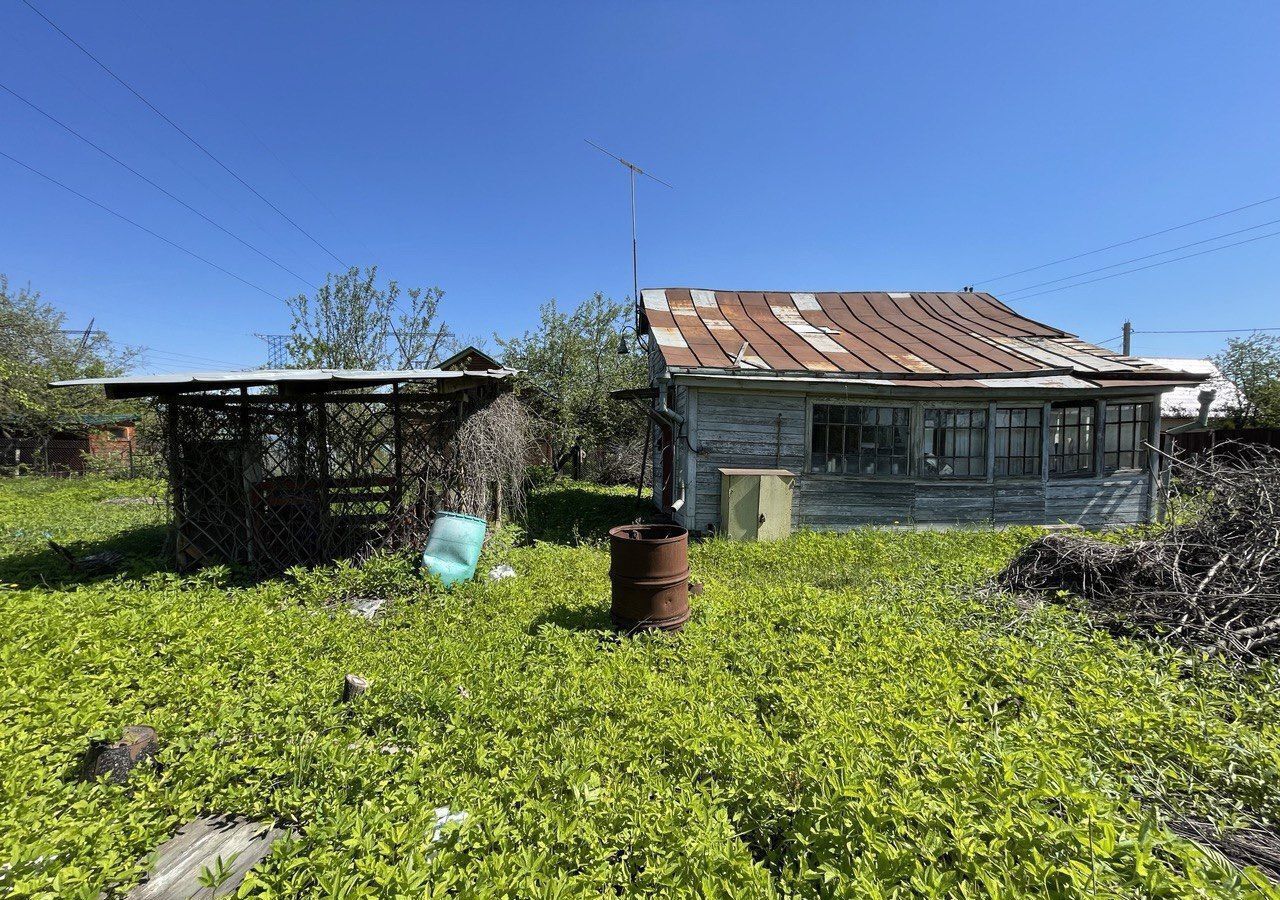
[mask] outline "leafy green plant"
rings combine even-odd
[[[215,859],[213,866],[203,866],[197,878],[200,885],[210,890],[211,894],[224,885],[234,874],[232,867],[240,853],[234,853],[225,859],[219,854]]]
[[[1225,825],[1280,822],[1280,684],[1270,667],[1243,679],[1222,668],[1093,630],[1084,618],[1054,604],[1028,609],[975,591],[1038,531],[912,533],[865,529],[845,535],[801,533],[778,545],[708,541],[690,548],[694,577],[706,586],[683,633],[618,640],[608,630],[608,556],[601,530],[640,513],[629,493],[553,484],[534,494],[529,521],[541,540],[494,542],[479,570],[507,561],[518,576],[433,592],[406,558],[387,557],[243,585],[217,570],[186,577],[168,573],[0,592],[0,866],[0,892],[35,899],[125,892],[144,875],[149,853],[195,814],[226,812],[290,825],[298,838],[277,844],[237,890],[241,897],[603,896],[1277,897],[1269,881],[1169,831],[1171,816],[1180,811]],[[112,538],[101,504],[92,481],[48,486],[34,505],[22,486],[0,482],[0,511],[20,509],[23,529],[48,527],[87,545]],[[159,730],[161,766],[138,771],[127,787],[65,777],[91,730],[145,722]],[[379,593],[396,600],[372,622],[336,610],[331,598]],[[372,686],[355,706],[335,703],[345,673],[366,675]],[[436,843],[440,806],[467,814],[467,820]],[[24,554],[25,538],[3,546],[7,556]],[[578,531],[580,547],[556,542]]]

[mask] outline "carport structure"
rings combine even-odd
[[[455,437],[465,420],[511,387],[512,369],[467,370],[441,369],[373,370],[266,370],[131,376],[58,382],[55,386],[102,385],[109,399],[150,398],[157,405],[162,429],[172,515],[172,550],[179,568],[219,562],[243,565],[264,573],[356,556],[378,549],[423,544],[434,510],[449,503],[464,476],[453,463]]]

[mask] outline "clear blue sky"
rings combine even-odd
[[[1079,261],[984,285],[983,279],[1280,194],[1280,5],[1273,3],[1015,3],[665,4],[181,3],[32,1],[347,263],[375,263],[402,283],[442,286],[447,320],[463,334],[513,333],[532,325],[541,301],[576,302],[596,289],[620,297],[631,292],[625,172],[582,142],[588,137],[639,162],[676,186],[640,185],[641,285],[784,290],[955,289],[972,282],[998,293],[1280,218],[1280,201]],[[83,325],[91,316],[117,338],[159,349],[145,367],[157,371],[213,366],[172,353],[253,366],[265,351],[251,333],[286,330],[284,306],[0,159],[0,271],[37,287]],[[280,261],[318,283],[337,264],[173,131],[18,0],[0,2],[0,80]],[[1280,236],[1115,279],[1014,303],[1028,313],[1102,342],[1130,316],[1138,329],[1280,326]],[[303,289],[298,282],[0,91],[0,148],[279,296]],[[1201,355],[1215,351],[1223,337],[1138,335],[1135,350],[1149,354]]]

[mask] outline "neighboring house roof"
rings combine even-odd
[[[1068,332],[1024,317],[989,294],[980,292],[749,292],[672,288],[641,291],[642,323],[652,335],[664,361],[673,371],[702,374],[796,376],[944,387],[1037,387],[1075,389],[1095,387],[1153,387],[1192,384],[1193,377],[1089,344]]]
[[[505,379],[515,374],[514,370],[502,368],[477,371],[437,369],[377,370],[313,369],[269,369],[234,371],[195,372],[82,379],[52,382],[50,386],[103,385],[108,398],[139,397],[285,384],[318,388],[337,385],[346,387],[387,385],[400,383],[427,382],[463,378],[488,379]]]
[[[442,362],[438,364],[437,368],[446,370],[461,369],[497,369],[502,367],[502,363],[487,353],[472,345],[469,345]]]
[[[1161,401],[1161,416],[1168,418],[1193,418],[1198,416],[1200,408],[1199,394],[1201,390],[1215,390],[1215,397],[1210,406],[1209,414],[1211,418],[1225,417],[1242,405],[1243,398],[1236,386],[1224,378],[1221,372],[1210,359],[1160,357],[1141,357],[1153,364],[1165,368],[1191,373],[1202,378],[1196,385],[1178,387],[1164,394]]]

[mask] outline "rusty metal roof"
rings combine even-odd
[[[835,377],[880,378],[920,385],[987,387],[993,380],[1071,378],[1101,384],[1189,383],[1186,375],[1135,357],[1127,357],[1087,343],[1069,332],[1026,318],[991,295],[981,292],[754,292],[669,288],[642,290],[642,320],[668,367],[675,371],[748,374],[785,373]]]

